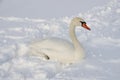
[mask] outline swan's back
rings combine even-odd
[[[58,55],[58,53],[62,54],[63,52],[67,52],[72,53],[74,51],[74,47],[73,47],[72,43],[66,40],[58,38],[47,38],[49,39],[45,39],[38,41],[33,42],[30,46],[32,48],[38,49],[37,48],[43,52],[46,51],[56,51],[57,53]]]

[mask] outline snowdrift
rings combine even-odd
[[[111,0],[108,4],[102,7],[96,7],[89,11],[85,13],[81,13],[74,16],[79,16],[84,18],[89,26],[90,26],[92,30],[90,31],[86,31],[83,29],[76,28],[76,33],[80,41],[84,47],[86,51],[86,59],[82,63],[70,65],[71,66],[66,66],[64,67],[57,62],[51,61],[45,61],[40,59],[36,57],[29,57],[28,55],[27,48],[30,42],[41,39],[42,38],[53,37],[57,37],[64,38],[68,40],[69,40],[68,29],[69,22],[73,16],[71,17],[63,17],[63,18],[47,20],[41,19],[20,18],[16,17],[4,17],[0,16],[0,80],[119,80],[120,78],[119,73],[120,75],[120,69],[119,71],[120,65],[120,2],[117,0]]]

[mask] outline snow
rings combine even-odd
[[[10,17],[6,17],[0,16],[0,80],[119,80],[120,78],[120,26],[120,4],[119,0],[112,0],[109,2],[104,6],[96,7],[84,13],[80,13],[76,15],[69,17],[66,16],[62,18],[57,18],[48,20],[46,19],[34,19],[30,18]],[[69,65],[62,65],[58,62],[54,61],[49,61],[38,58],[40,57],[31,56],[29,55],[28,48],[29,44],[34,41],[39,40],[42,38],[55,37],[64,38],[70,41],[70,39],[68,33],[68,27],[70,20],[75,16],[82,16],[90,27],[92,31],[88,31],[86,30],[81,28],[77,28],[76,31],[77,36],[83,46],[84,46],[86,54],[86,57],[83,62],[75,64]]]

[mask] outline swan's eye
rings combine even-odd
[[[85,24],[87,23],[83,21],[80,21],[82,25]]]

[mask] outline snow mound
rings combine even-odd
[[[76,16],[84,17],[84,18],[89,26],[90,26],[92,30],[90,31],[85,31],[87,30],[77,28],[76,31],[78,38],[83,45],[86,51],[86,59],[81,63],[71,65],[67,66],[64,66],[57,62],[52,61],[48,61],[42,60],[38,57],[30,57],[28,51],[27,53],[28,47],[30,42],[41,39],[42,38],[55,37],[64,38],[68,40],[70,40],[68,33],[68,26],[71,19],[71,18],[75,16],[70,17],[66,17],[58,19],[53,19],[49,20],[39,19],[21,18],[15,17],[0,17],[0,80],[119,80],[120,78],[119,73],[120,75],[120,69],[119,71],[120,65],[120,17],[119,19],[120,13],[120,2],[117,0],[111,0],[107,5],[100,7],[96,7],[89,11],[85,13],[81,13]]]

